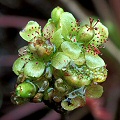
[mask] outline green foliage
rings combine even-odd
[[[18,50],[20,57],[15,61],[13,65],[13,69],[14,73],[18,76],[17,82],[17,86],[15,91],[10,100],[15,104],[21,104],[29,101],[34,102],[43,102],[47,101],[52,104],[54,103],[58,108],[57,104],[61,105],[61,109],[66,109],[64,110],[70,111],[76,109],[76,108],[85,106],[86,98],[98,98],[102,96],[103,91],[103,87],[98,83],[104,82],[107,77],[107,71],[105,63],[103,59],[99,55],[100,51],[99,49],[104,43],[108,37],[108,30],[99,20],[95,21],[91,18],[88,18],[90,22],[85,25],[77,23],[75,18],[72,14],[68,12],[64,12],[62,8],[56,6],[51,13],[51,17],[41,31],[41,26],[37,22],[33,21],[29,21],[28,23],[22,31],[20,31],[20,36],[29,43],[28,45],[23,47]]]

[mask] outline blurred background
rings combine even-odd
[[[29,119],[40,120],[120,120],[120,0],[0,0],[0,120],[25,120]],[[103,53],[101,57],[104,59],[107,65],[108,73],[108,77],[106,81],[102,84],[104,87],[104,92],[103,96],[99,99],[95,100],[87,100],[87,104],[84,108],[79,108],[73,111],[66,114],[60,114],[49,108],[42,103],[28,103],[20,106],[14,105],[11,102],[10,97],[14,88],[16,81],[17,76],[12,72],[12,66],[13,62],[17,59],[18,55],[18,49],[28,44],[19,36],[19,31],[26,25],[29,20],[34,20],[38,22],[43,28],[48,18],[50,18],[52,9],[57,6],[61,6],[65,11],[71,12],[77,19],[81,21],[88,20],[89,17],[98,18],[101,20],[104,25],[108,27],[109,31],[109,39],[106,45],[105,43],[105,48],[101,49]]]

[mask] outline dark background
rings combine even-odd
[[[0,120],[25,120],[29,119],[40,120],[98,120],[120,120],[120,1],[118,0],[0,0]],[[106,61],[108,72],[108,77],[106,81],[102,84],[104,87],[104,93],[101,99],[93,100],[89,100],[84,108],[79,108],[73,111],[66,114],[61,115],[52,110],[46,106],[42,103],[37,104],[33,103],[28,103],[24,105],[18,106],[12,104],[10,98],[13,90],[14,92],[14,87],[16,80],[17,76],[12,72],[12,65],[15,60],[18,56],[16,55],[18,54],[17,50],[21,47],[27,44],[19,35],[19,31],[26,25],[29,20],[34,20],[38,22],[43,28],[48,18],[50,18],[52,9],[57,6],[61,6],[65,11],[71,12],[78,20],[84,20],[90,17],[94,17],[98,18],[108,27],[109,31],[109,40],[105,46],[105,49],[100,50],[103,52],[102,58]]]

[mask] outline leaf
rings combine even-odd
[[[70,61],[70,58],[67,56],[62,52],[57,52],[53,57],[51,61],[52,66],[56,68],[57,69],[61,69],[67,66],[67,65]]]
[[[41,28],[37,22],[33,21],[29,21],[23,30],[19,32],[20,36],[25,40],[28,42],[32,42],[34,37],[40,37],[41,35]]]
[[[102,67],[105,66],[105,63],[103,59],[97,55],[95,55],[91,53],[86,52],[85,55],[86,64],[89,68],[94,69],[98,67]]]

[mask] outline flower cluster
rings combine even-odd
[[[51,17],[46,24],[42,30],[41,27],[37,22],[33,21],[29,21],[25,27],[20,33],[21,37],[28,42],[28,45],[21,48],[18,51],[20,57],[15,61],[13,65],[13,69],[14,73],[18,76],[15,90],[11,97],[12,102],[16,104],[21,104],[29,101],[32,102],[43,102],[51,104],[55,107],[56,110],[65,110],[70,111],[76,109],[76,108],[85,106],[86,98],[97,98],[101,97],[103,92],[103,87],[99,84],[106,80],[107,76],[107,72],[106,65],[103,59],[99,56],[100,52],[99,48],[101,48],[106,41],[108,37],[108,30],[99,20],[95,21],[95,20],[89,17],[89,23],[85,24],[76,20],[72,14],[68,12],[64,12],[62,8],[56,6],[51,13]]]

